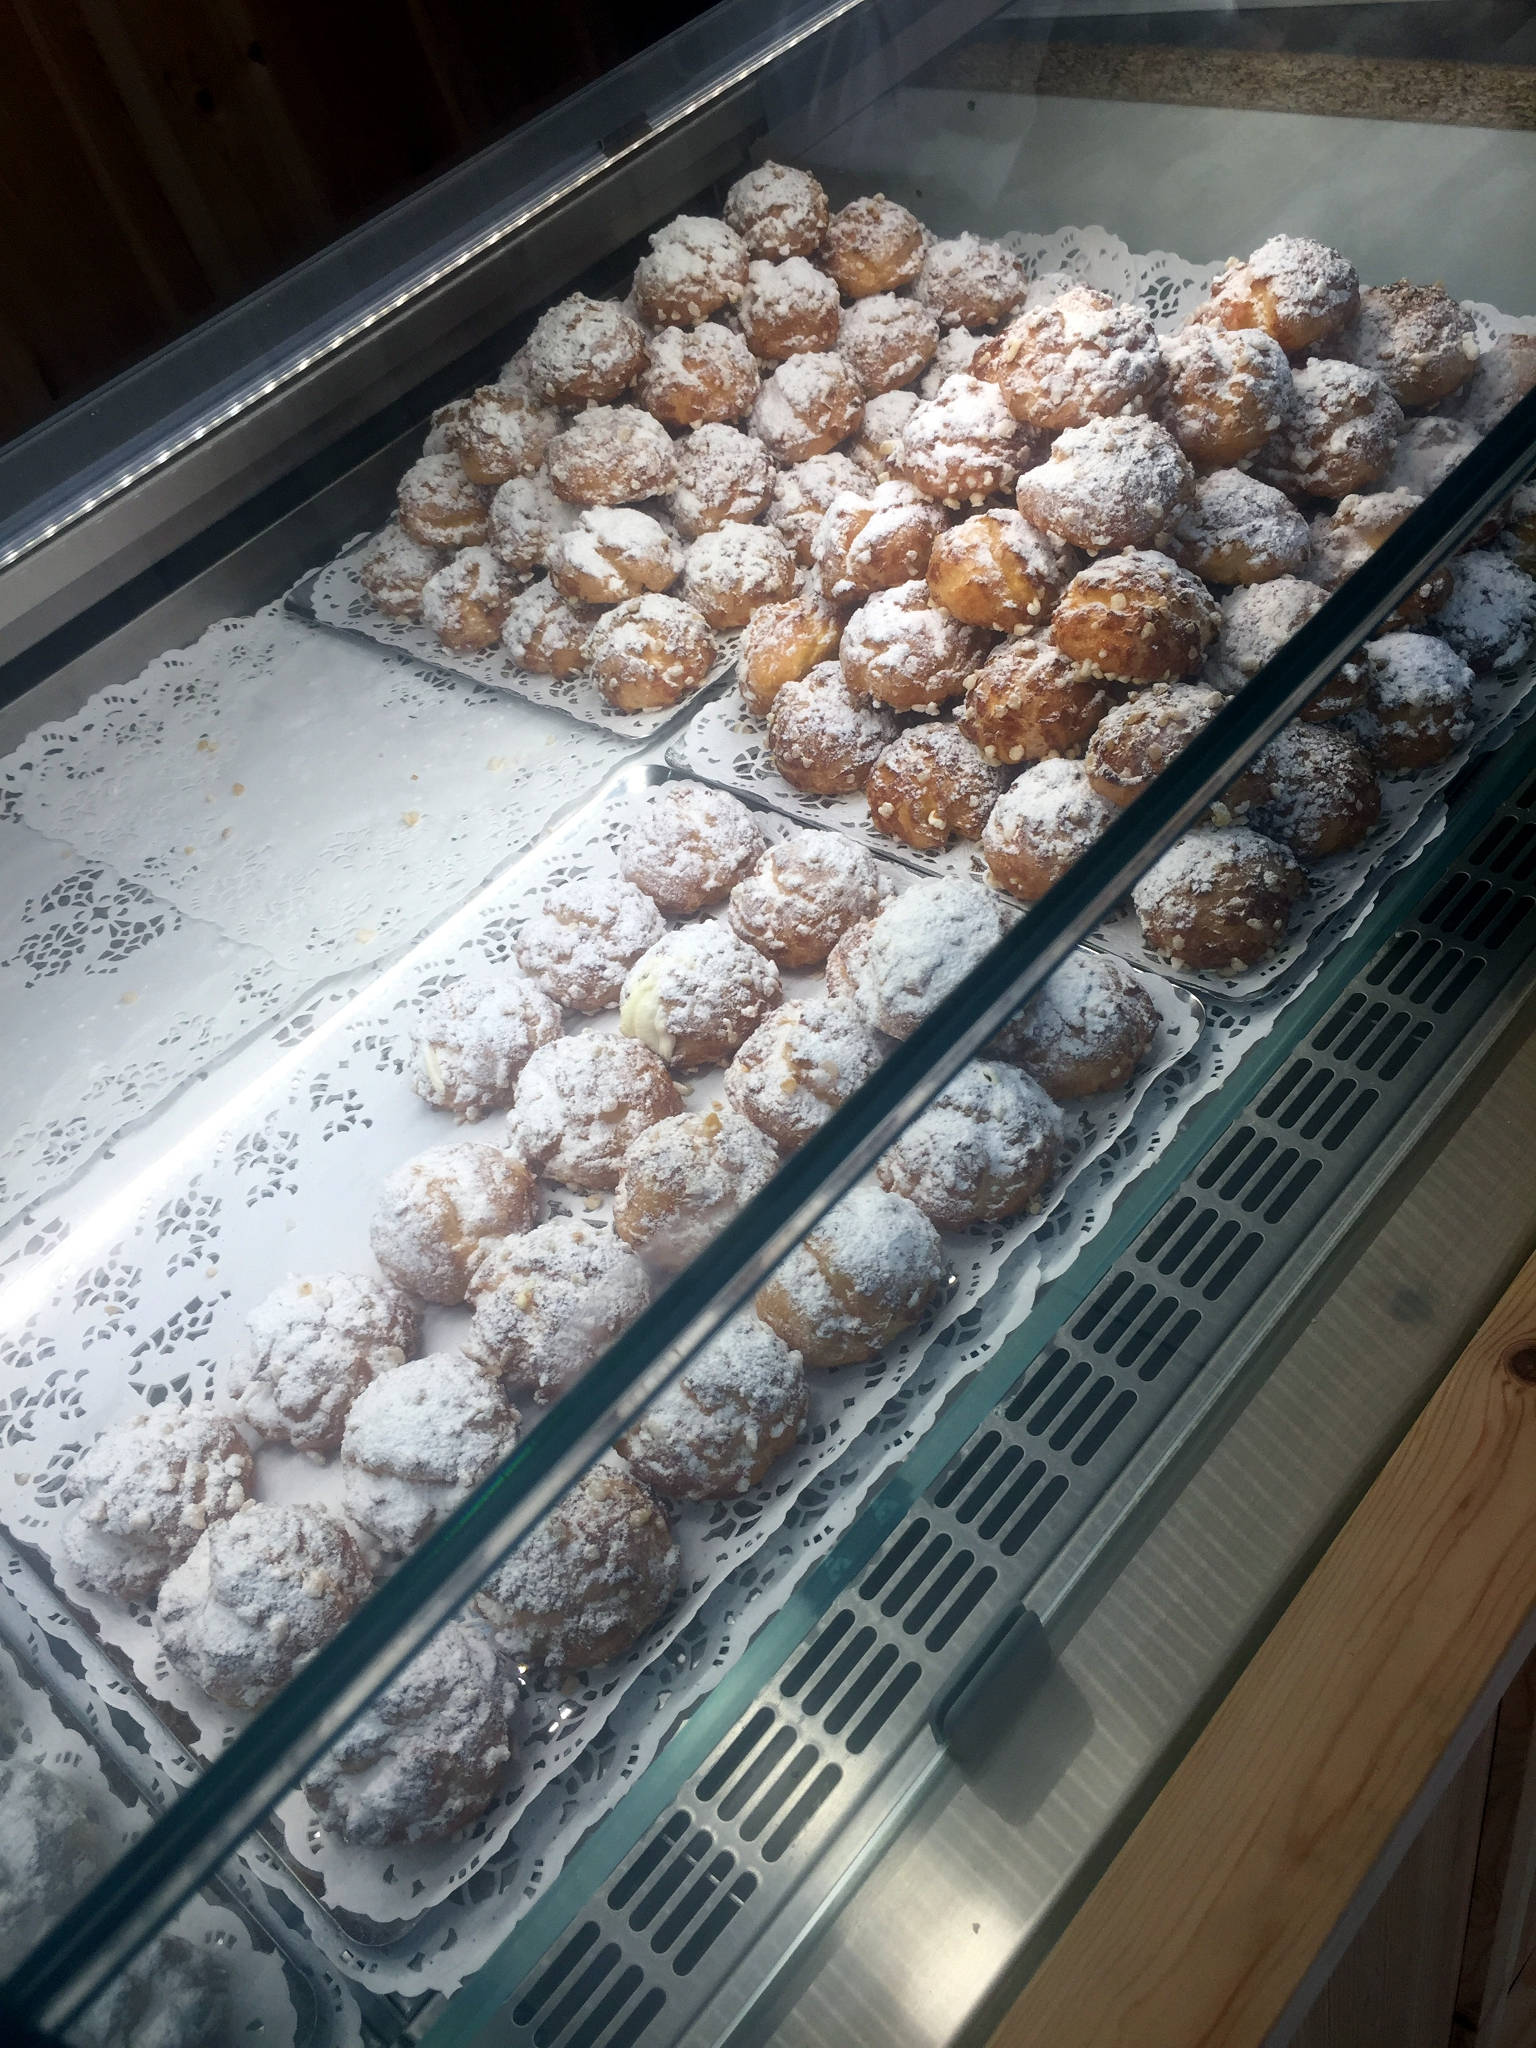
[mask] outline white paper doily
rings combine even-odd
[[[366,637],[381,646],[405,653],[433,670],[564,713],[581,724],[596,727],[633,745],[645,742],[687,717],[698,702],[698,692],[672,707],[625,713],[608,705],[594,681],[584,673],[562,680],[520,669],[500,649],[477,653],[450,650],[421,622],[384,615],[374,606],[358,578],[358,566],[373,537],[349,548],[294,594],[294,603],[320,626]],[[738,633],[714,633],[719,653],[702,689],[706,690],[731,669]]]
[[[252,618],[220,622],[192,648],[163,655],[130,684],[100,692],[75,718],[39,731],[0,765],[0,779],[21,821],[114,867],[191,915],[313,977],[383,959],[425,931],[625,756],[623,743],[511,698],[425,674],[417,662],[310,630],[273,603]]]
[[[9,885],[0,908],[0,1016],[8,1049],[0,1125],[0,1228],[61,1183],[92,1153],[325,979],[359,981],[454,908],[627,756],[625,743],[509,697],[426,675],[406,657],[313,631],[271,605],[251,619],[220,622],[193,647],[162,656],[130,683],[100,692],[74,718],[40,729],[0,764],[0,849]]]
[[[90,859],[13,821],[0,823],[0,858],[7,884],[0,906],[0,1009],[6,1048],[0,1092],[0,1227],[61,1181],[99,1145],[160,1104],[170,1091],[230,1045],[293,1007],[311,978],[193,918],[106,863]]]

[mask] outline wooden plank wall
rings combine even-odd
[[[620,0],[564,0],[559,8],[490,0],[0,0],[0,335],[0,438],[5,438],[231,301],[700,10],[684,0],[633,9]]]

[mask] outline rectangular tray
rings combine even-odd
[[[307,621],[328,630],[359,636],[405,654],[440,673],[523,698],[640,745],[673,727],[696,710],[701,698],[733,670],[738,633],[715,632],[718,657],[704,685],[674,706],[631,714],[609,707],[591,678],[582,674],[563,680],[517,668],[500,649],[471,654],[446,649],[429,628],[417,621],[387,616],[376,609],[361,585],[356,567],[376,535],[351,542],[334,560],[300,579],[287,596],[288,609]]]
[[[45,1560],[69,1604],[87,1618],[132,1681],[143,1714],[190,1731],[191,1748],[215,1755],[242,1723],[181,1678],[159,1654],[148,1614],[89,1594],[72,1580],[58,1549],[69,1465],[100,1428],[157,1399],[222,1400],[246,1310],[286,1273],[366,1264],[369,1189],[402,1160],[456,1130],[411,1092],[403,1077],[405,1024],[420,994],[477,962],[507,959],[522,919],[553,883],[613,869],[628,807],[666,772],[637,762],[478,896],[437,934],[287,1056],[216,1125],[193,1134],[124,1205],[28,1275],[22,1290],[36,1305],[27,1326],[0,1343],[0,1391],[23,1426],[31,1472],[13,1485],[4,1520],[17,1541]],[[1007,1269],[1022,1315],[1034,1295],[1031,1240],[1085,1178],[1098,1189],[1113,1172],[1117,1146],[1144,1101],[1160,1119],[1180,1113],[1157,1085],[1194,1047],[1204,1023],[1199,1002],[1155,975],[1146,980],[1161,1017],[1161,1041],[1131,1090],[1071,1107],[1068,1164],[1038,1214],[948,1239],[955,1284],[927,1320],[872,1364],[814,1375],[811,1425],[803,1442],[752,1495],[678,1513],[684,1588],[664,1623],[623,1660],[562,1687],[529,1685],[522,1714],[523,1773],[482,1821],[446,1845],[375,1853],[343,1848],[320,1834],[300,1794],[278,1807],[281,1853],[347,1941],[393,1939],[422,1912],[445,1899],[500,1850],[540,1791],[573,1765],[643,1671],[655,1666],[730,1572],[783,1533],[796,1503],[935,1351],[951,1345],[957,1372],[972,1364],[953,1336]],[[339,1504],[338,1471],[268,1445],[257,1457],[261,1496]],[[465,1312],[431,1310],[423,1342],[428,1351],[453,1344]],[[694,1078],[690,1109],[717,1099],[718,1072]],[[598,1223],[607,1211],[555,1193],[547,1208],[575,1207]],[[789,976],[787,995],[820,987],[820,976]],[[795,828],[759,806],[770,839]]]

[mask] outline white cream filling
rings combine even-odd
[[[643,969],[632,973],[624,989],[620,1010],[620,1032],[648,1046],[665,1062],[670,1062],[676,1049],[676,1038],[666,1029],[661,1016],[661,1000],[658,979],[653,970]]]

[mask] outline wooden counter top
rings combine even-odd
[[[1340,1953],[1386,1875],[1468,1753],[1536,1638],[1536,1256],[1510,1286],[1110,1868],[996,2030],[993,2048],[1258,2048],[1289,2011],[1298,2010]]]

